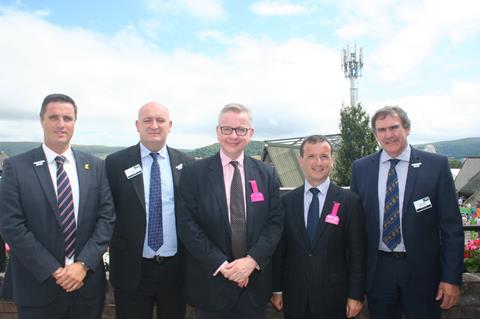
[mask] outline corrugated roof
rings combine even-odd
[[[480,157],[467,157],[464,162],[460,171],[456,177],[455,180],[455,186],[457,191],[460,191],[470,180],[473,177],[478,173],[480,172]]]

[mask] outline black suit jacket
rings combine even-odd
[[[412,147],[406,182],[402,214],[402,234],[407,254],[407,260],[411,276],[412,289],[425,296],[436,296],[439,281],[460,285],[462,281],[464,236],[455,189],[447,158],[441,155],[424,152]],[[358,160],[353,163],[351,189],[360,196],[364,208],[368,235],[367,254],[367,292],[371,288],[376,275],[376,269],[380,236],[379,221],[378,182],[380,151]],[[427,197],[431,200],[432,207],[417,214],[413,202]]]
[[[274,256],[275,291],[283,291],[284,313],[294,317],[301,317],[304,313],[308,302],[313,318],[345,318],[346,304],[347,298],[363,300],[365,283],[366,261],[366,237],[362,206],[357,195],[331,183],[327,193],[313,245],[311,244],[306,230],[304,218],[304,185],[299,187],[283,196],[282,201],[285,211],[285,226],[282,238]],[[326,222],[325,217],[332,212],[333,202],[341,203],[338,212],[339,224],[335,225]]]
[[[142,173],[130,179],[126,177],[125,170],[135,165],[142,164],[139,144],[130,147],[110,155],[106,159],[107,172],[117,214],[117,219],[110,247],[110,280],[113,286],[127,291],[135,291],[138,287],[140,281],[142,257],[146,228],[146,217],[144,187]],[[178,209],[177,196],[177,186],[182,170],[183,164],[193,161],[192,157],[175,149],[167,147],[174,184],[175,208]],[[178,244],[178,253],[182,254],[182,248]]]
[[[187,302],[203,310],[212,311],[219,311],[225,307],[228,296],[226,292],[232,283],[223,277],[221,273],[213,275],[224,261],[234,261],[231,249],[230,228],[224,183],[223,171],[219,154],[196,162],[185,167],[180,183],[180,207],[178,211],[179,233],[181,239],[189,252],[187,262],[186,285]],[[245,192],[246,196],[247,252],[259,265],[260,271],[255,270],[250,277],[247,289],[252,303],[259,307],[265,305],[271,297],[272,287],[271,257],[280,238],[283,227],[283,211],[280,203],[278,182],[274,169],[261,162],[245,156],[244,164],[246,187]],[[250,198],[252,192],[248,180],[255,180],[259,190],[264,196],[264,201],[252,202]]]
[[[41,147],[7,159],[4,163],[4,173],[1,181],[0,196],[0,232],[11,248],[11,256],[5,277],[3,296],[10,299],[23,306],[43,306],[53,301],[62,288],[56,284],[52,274],[57,268],[63,266],[65,261],[64,240],[57,211],[56,195],[44,153]],[[113,204],[107,180],[103,161],[90,155],[73,150],[77,169],[79,188],[79,208],[76,234],[75,259],[86,263],[91,270],[87,274],[84,285],[78,292],[84,296],[90,298],[104,298],[106,281],[102,255],[106,251],[112,232],[115,218]]]

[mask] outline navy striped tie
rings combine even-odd
[[[319,222],[319,218],[320,208],[318,195],[320,191],[319,190],[319,189],[314,187],[309,190],[312,194],[312,200],[309,207],[307,219],[307,231],[310,241],[311,244],[313,244],[317,227]]]
[[[68,258],[72,258],[75,253],[76,231],[76,226],[74,210],[74,203],[71,185],[68,177],[64,169],[64,163],[66,159],[64,156],[57,156],[55,159],[57,166],[57,196],[58,212],[60,217],[61,227],[64,235],[65,249],[65,256]]]
[[[399,198],[399,191],[397,173],[395,167],[399,161],[398,159],[389,159],[391,165],[388,174],[386,190],[384,214],[383,229],[383,234],[382,239],[388,248],[393,251],[395,247],[401,242],[400,227]]]
[[[230,194],[230,208],[231,230],[231,240],[233,256],[236,258],[241,258],[246,256],[246,225],[245,212],[243,186],[241,178],[241,174],[238,165],[240,164],[236,161],[231,161],[230,163],[234,168],[234,172],[231,185]]]

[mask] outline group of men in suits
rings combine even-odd
[[[452,179],[446,158],[418,151],[407,144],[411,121],[400,107],[387,107],[376,112],[372,119],[372,129],[383,150],[353,163],[351,191],[336,186],[329,178],[334,163],[332,146],[326,138],[317,135],[306,137],[300,148],[299,164],[305,176],[305,184],[280,198],[278,180],[274,169],[246,155],[244,151],[254,133],[251,110],[240,104],[227,104],[220,112],[216,133],[221,150],[215,155],[198,161],[166,144],[172,125],[168,108],[153,101],[140,107],[136,124],[140,143],[108,156],[104,162],[70,147],[77,116],[77,106],[71,98],[62,94],[51,94],[43,102],[39,116],[45,137],[41,147],[6,160],[0,188],[0,232],[12,249],[2,294],[16,302],[19,318],[100,318],[106,282],[102,256],[110,242],[110,279],[114,288],[117,318],[152,318],[154,307],[158,318],[184,318],[186,302],[194,306],[198,319],[263,318],[269,301],[289,319],[337,318],[354,317],[361,311],[366,290],[371,318],[439,318],[441,309],[448,309],[457,303],[461,284],[463,235]]]

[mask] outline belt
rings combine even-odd
[[[391,257],[398,258],[406,258],[407,254],[406,252],[394,252],[396,251],[388,252],[379,250],[379,254]]]
[[[163,263],[168,261],[168,260],[172,259],[177,255],[169,256],[158,256],[158,255],[151,258],[147,258],[143,257],[143,259],[150,262],[154,262],[159,264],[163,264]]]

